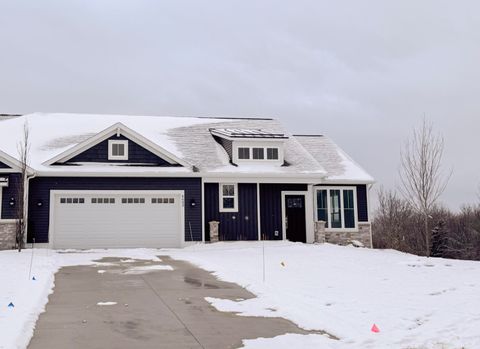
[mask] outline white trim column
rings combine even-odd
[[[202,242],[205,243],[205,194],[203,176],[201,179],[201,224]]]
[[[313,191],[313,185],[308,184],[308,188],[305,197],[305,202],[306,208],[305,206],[306,226],[306,243],[314,243],[315,238],[314,227],[314,217],[313,202],[314,198]]]
[[[262,240],[261,229],[261,209],[260,190],[260,185],[261,184],[257,183],[257,221],[258,239],[259,241]]]

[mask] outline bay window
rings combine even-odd
[[[326,188],[318,188],[316,191],[316,219],[319,221],[326,221],[326,229],[338,230],[343,229],[356,229],[357,225],[356,196],[356,189],[352,187],[330,187]]]

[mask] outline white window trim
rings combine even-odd
[[[265,161],[272,162],[276,162],[280,161],[281,151],[280,147],[274,146],[250,146],[252,147],[244,146],[240,146],[236,148],[236,157],[238,162],[252,162],[250,161],[259,162]],[[258,148],[263,149],[264,158],[262,159],[254,159],[253,156],[253,150],[254,148]],[[268,159],[267,150],[267,149],[272,148],[273,148],[277,149],[278,153],[278,158],[276,159]],[[239,149],[242,148],[249,148],[249,158],[247,159],[240,159],[239,156]]]
[[[109,140],[108,143],[108,160],[128,160],[128,140]],[[125,152],[123,156],[113,155],[112,151],[113,149],[113,145],[117,145],[119,144],[123,144]]]
[[[265,160],[270,161],[278,161],[280,158],[280,149],[278,147],[268,146],[267,148],[266,146],[264,152],[265,156]],[[277,159],[268,159],[268,149],[276,149],[277,151]]]
[[[238,212],[238,184],[236,183],[219,183],[219,212]],[[233,196],[224,196],[223,193],[223,186],[226,185],[233,185],[234,187],[234,196],[233,194],[234,202],[234,207],[232,208],[224,208],[223,205],[223,199],[224,197],[228,198]]]
[[[236,148],[237,156],[237,157],[239,161],[248,161],[252,160],[252,156],[253,156],[252,152],[252,148],[247,146],[240,146]],[[240,159],[239,154],[240,153],[240,149],[248,149],[248,158],[244,158]]]
[[[322,186],[315,188],[314,203],[314,214],[315,220],[318,220],[318,211],[317,192],[323,190],[327,190],[327,210],[328,224],[325,230],[328,232],[358,232],[358,217],[357,196],[357,192],[356,187],[348,186]],[[342,218],[341,222],[343,226],[340,228],[330,228],[329,226],[331,223],[331,206],[330,191],[332,190],[340,190],[340,210]],[[354,210],[354,218],[355,228],[345,228],[344,202],[344,198],[343,193],[344,190],[353,190]]]

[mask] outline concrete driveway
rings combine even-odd
[[[263,337],[272,337],[287,333],[307,333],[285,319],[275,318],[246,317],[217,311],[203,298],[212,297],[234,299],[247,299],[255,296],[236,284],[219,281],[209,273],[188,263],[161,256],[162,262],[138,261],[125,261],[110,258],[101,260],[104,264],[92,266],[65,267],[56,274],[54,294],[50,295],[46,311],[38,320],[33,338],[29,346],[30,349],[99,348],[240,348],[242,340]],[[173,270],[144,271],[143,268],[157,268],[158,265],[171,265]]]

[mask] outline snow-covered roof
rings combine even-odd
[[[313,156],[320,165],[326,170],[327,174],[323,182],[340,183],[373,183],[374,179],[370,175],[336,144],[332,140],[325,136],[321,135],[296,135],[295,137]]]
[[[346,155],[334,158],[330,154],[326,159],[318,152],[316,143],[309,144],[304,137],[291,137],[278,121],[269,119],[240,119],[180,117],[110,115],[84,114],[35,113],[12,118],[0,118],[0,150],[14,158],[18,158],[17,148],[23,137],[24,124],[28,124],[30,145],[30,157],[29,166],[41,175],[78,173],[101,174],[163,175],[183,174],[221,176],[255,176],[259,174],[266,177],[308,177],[313,182],[320,182],[327,175],[331,176],[331,169],[341,166],[347,168],[352,161]],[[160,149],[190,165],[177,167],[125,166],[118,164],[84,163],[74,166],[50,165],[49,161],[66,153],[89,141],[116,124],[120,124],[148,140]],[[285,166],[277,166],[266,164],[236,166],[232,164],[226,151],[212,136],[211,129],[236,130],[260,130],[270,134],[284,135],[285,157]],[[334,174],[339,178],[346,178],[351,174],[354,181],[361,177],[354,170],[341,173],[338,169]],[[343,165],[329,163],[341,160]]]

